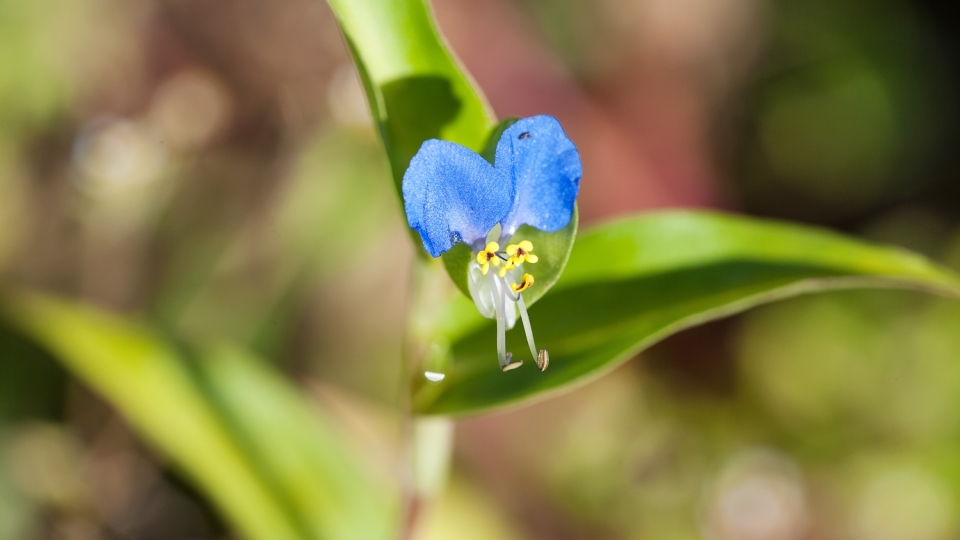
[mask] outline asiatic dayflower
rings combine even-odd
[[[534,277],[524,271],[524,264],[534,264],[539,260],[529,239],[513,238],[523,224],[547,232],[555,232],[564,228],[571,220],[582,174],[582,167],[578,151],[554,117],[541,115],[519,120],[502,132],[496,148],[493,165],[473,151],[456,143],[433,139],[425,141],[410,163],[402,182],[404,204],[409,226],[418,232],[428,253],[436,258],[460,242],[467,244],[476,255],[467,267],[467,280],[472,299],[483,316],[496,319],[499,368],[505,371],[519,367],[523,361],[514,361],[505,344],[505,331],[515,325],[518,308],[530,351],[541,370],[546,369],[549,359],[546,350],[537,350],[522,293],[534,285]]]

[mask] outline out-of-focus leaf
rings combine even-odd
[[[414,408],[424,414],[461,414],[477,412],[544,397],[597,378],[664,337],[697,324],[730,315],[766,302],[815,291],[860,287],[907,288],[960,297],[960,277],[920,256],[901,249],[868,244],[823,230],[714,213],[666,212],[630,218],[592,229],[578,239],[565,272],[555,287],[530,312],[538,345],[550,351],[550,368],[542,373],[531,366],[504,373],[497,368],[494,326],[477,315],[473,323],[463,320],[467,300],[455,299],[448,311],[460,314],[456,328],[463,333],[450,337],[452,359],[445,368],[446,376],[441,383],[420,385],[415,391]],[[508,333],[508,350],[524,351],[525,344],[521,329]]]
[[[392,537],[395,516],[390,482],[377,482],[361,468],[362,464],[338,441],[332,427],[324,424],[321,417],[304,402],[304,398],[269,367],[242,349],[226,345],[215,345],[202,352],[204,380],[209,383],[214,403],[271,488],[293,511],[309,532],[309,538],[336,539],[366,538],[383,539]]]
[[[170,343],[147,327],[95,309],[39,295],[21,293],[7,297],[2,307],[7,322],[46,348],[80,378],[117,407],[134,427],[202,489],[245,538],[267,540],[389,538],[394,518],[389,490],[377,489],[355,458],[342,448],[332,430],[279,375],[246,354],[228,346],[192,347]]]
[[[479,91],[475,89],[441,40],[425,0],[329,0],[358,68],[372,112],[388,155],[398,194],[404,173],[411,159],[425,140],[433,138],[448,140],[461,144],[478,152],[482,150],[495,123],[489,107]]]
[[[7,328],[0,327],[0,411],[0,429],[5,423],[34,419],[56,419],[62,416],[67,379],[66,373],[50,354],[29,340]]]

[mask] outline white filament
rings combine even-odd
[[[491,289],[495,291],[496,309],[497,339],[498,362],[501,369],[508,364],[506,353],[505,340],[505,318],[504,314],[505,308],[505,292],[502,287],[498,287],[496,282],[498,279],[496,274],[491,272],[488,275],[492,284]]]
[[[532,329],[532,325],[529,320],[528,314],[521,293],[513,294],[507,293],[508,297],[519,306],[520,313],[522,320],[527,342],[533,357],[536,360],[538,356],[537,350],[534,339]],[[506,281],[503,284],[506,289],[507,286]]]
[[[505,277],[500,277],[495,267],[491,267],[487,275],[483,275],[480,265],[474,259],[468,266],[468,289],[478,310],[484,317],[497,319],[497,342],[498,360],[501,370],[504,366],[516,364],[507,354],[505,339],[506,330],[513,329],[519,316],[522,321],[527,342],[534,360],[538,358],[537,351],[531,325],[525,304],[520,294],[514,294],[510,288],[509,282],[521,282],[524,274],[522,264],[506,273]],[[508,297],[512,302],[507,302]]]
[[[487,318],[494,318],[496,314],[497,297],[506,293],[499,280],[491,280],[488,276],[497,272],[497,268],[491,268],[487,276],[483,275],[479,264],[474,260],[468,265],[468,288],[472,299],[481,315]],[[517,311],[514,303],[504,303],[506,329],[511,329],[515,326],[517,319]],[[510,279],[515,279],[516,269],[507,274]]]
[[[532,356],[535,361],[538,357],[538,354],[533,335],[532,326],[529,320],[528,314],[521,294],[517,294],[517,300],[528,345]]]

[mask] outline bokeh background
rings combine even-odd
[[[241,0],[0,0],[0,285],[39,288],[138,316],[181,336],[233,339],[272,359],[338,420],[343,432],[389,466],[401,458],[401,346],[412,249],[356,76],[328,7],[319,0]],[[534,406],[459,423],[451,484],[427,522],[427,539],[949,540],[960,533],[960,306],[911,292],[834,292],[783,302],[676,335],[596,382]],[[501,118],[546,113],[558,117],[581,151],[585,170],[579,206],[584,226],[627,213],[663,207],[711,207],[826,226],[878,241],[900,244],[960,269],[960,3],[923,0],[435,0],[440,27]],[[0,341],[0,540],[195,540],[235,538],[201,495],[138,439],[117,413],[36,347],[3,330]]]

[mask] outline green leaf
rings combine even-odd
[[[35,294],[22,293],[4,298],[3,315],[12,326],[50,351],[76,375],[119,409],[132,425],[208,496],[243,537],[253,540],[316,540],[359,537],[384,539],[392,536],[394,509],[387,490],[377,487],[352,454],[342,448],[333,430],[281,376],[245,353],[227,345],[196,347],[173,343],[145,326],[85,306]]]
[[[553,289],[529,312],[538,345],[550,351],[550,366],[543,374],[531,365],[504,374],[497,368],[494,325],[478,316],[465,323],[463,301],[454,299],[447,311],[460,314],[456,335],[449,334],[451,359],[445,368],[446,378],[440,383],[423,383],[415,388],[414,407],[419,413],[463,415],[540,399],[599,377],[661,339],[689,327],[746,310],[763,303],[810,292],[857,287],[909,288],[960,298],[960,277],[906,250],[869,244],[824,230],[715,213],[667,212],[629,218],[589,230],[577,240],[564,275]],[[507,348],[523,361],[525,346],[522,330],[508,332]]]
[[[359,71],[373,115],[390,161],[396,188],[400,192],[402,178],[410,160],[426,139],[437,138],[455,142],[480,152],[496,122],[484,98],[474,87],[441,40],[429,9],[423,0],[329,0]]]
[[[499,122],[490,132],[483,150],[478,153],[491,164],[495,164],[495,158],[496,150],[503,132],[519,120],[519,118],[513,117],[509,117]]]

